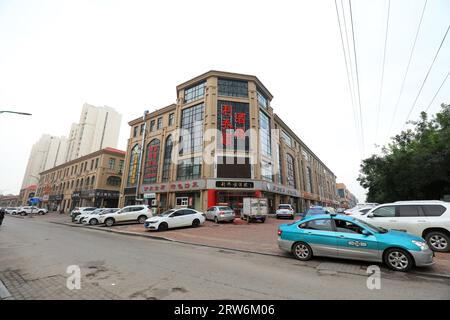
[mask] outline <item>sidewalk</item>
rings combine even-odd
[[[200,228],[184,228],[174,229],[162,232],[148,231],[140,224],[134,224],[118,225],[110,228],[103,226],[91,226],[76,224],[72,223],[69,214],[50,213],[43,216],[23,217],[26,219],[33,219],[40,220],[77,227],[84,227],[103,231],[179,242],[220,248],[225,249],[286,257],[288,255],[279,249],[277,243],[278,234],[277,236],[278,225],[285,223],[291,223],[293,220],[280,220],[273,218],[267,219],[265,223],[255,222],[249,224],[238,218],[232,223],[225,222],[217,224],[207,221]],[[423,268],[416,268],[413,273],[429,276],[440,276],[450,278],[450,253],[436,253],[434,266]],[[343,260],[339,260],[335,264],[342,264]]]

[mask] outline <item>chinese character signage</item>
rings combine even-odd
[[[239,181],[216,181],[215,186],[216,184],[216,188],[249,188],[253,189],[254,188],[254,184],[253,182]]]
[[[189,181],[181,181],[169,183],[163,183],[143,185],[141,188],[142,193],[149,193],[172,192],[198,190],[205,189],[206,185],[205,180],[191,180]]]
[[[237,150],[244,150],[248,151],[249,147],[249,137],[246,136],[246,132],[249,128],[249,104],[247,103],[232,102],[226,101],[218,101],[218,129],[221,133],[221,136],[218,140],[218,146],[224,149]]]

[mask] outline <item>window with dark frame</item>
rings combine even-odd
[[[157,180],[158,164],[159,160],[160,146],[160,139],[153,139],[147,146],[145,163],[144,168],[144,174],[143,183],[146,184],[155,183]]]
[[[202,82],[202,83],[196,85],[185,89],[184,94],[184,102],[187,103],[200,99],[204,97],[205,90],[205,86],[206,82]]]
[[[184,180],[197,179],[201,177],[202,158],[200,157],[194,157],[196,158],[191,158],[185,159],[178,161],[177,168],[177,179],[180,180]]]
[[[248,98],[248,83],[247,81],[235,80],[218,78],[218,92],[219,96],[220,96],[243,97]]]
[[[180,145],[179,154],[180,155],[198,152],[202,151],[203,147],[203,122],[204,104],[202,103],[182,110],[181,125],[181,134],[179,138]]]

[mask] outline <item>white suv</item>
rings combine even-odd
[[[372,209],[365,215],[358,216],[359,219],[364,220],[371,224],[388,229],[393,229],[408,232],[420,236],[426,240],[429,246],[433,251],[446,252],[450,251],[450,203],[441,201],[398,201],[398,202],[383,204]]]
[[[290,204],[279,204],[278,208],[276,211],[276,218],[287,217],[291,219],[294,219],[294,210]]]
[[[151,208],[147,205],[133,205],[129,206],[123,208],[118,211],[101,215],[100,214],[98,223],[103,224],[103,222],[106,226],[110,227],[117,223],[124,222],[132,222],[134,221],[144,225],[145,220],[153,216]]]
[[[48,211],[48,210],[44,208],[40,208],[33,206],[25,206],[19,208],[18,213],[23,216],[25,215],[37,213],[38,214],[43,215],[49,212]]]

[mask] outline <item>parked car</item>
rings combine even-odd
[[[369,208],[373,208],[379,205],[378,203],[358,203],[355,207],[348,209],[345,210],[344,213],[350,215],[354,213],[352,212],[357,212],[362,209]]]
[[[73,210],[72,210],[71,214],[72,222],[75,222],[75,219],[78,215],[83,214],[89,212],[91,212],[97,209],[96,207],[78,207]]]
[[[5,213],[9,214],[14,215],[18,214],[18,209],[20,208],[14,207],[8,207],[5,209]]]
[[[74,218],[74,222],[76,223],[80,223],[81,224],[83,219],[93,214],[97,214],[102,212],[106,208],[97,208],[93,210],[84,210]]]
[[[212,220],[216,223],[220,222],[221,221],[226,221],[233,222],[235,218],[235,215],[234,210],[227,206],[213,206],[209,208],[208,208],[205,214],[206,221],[207,220]]]
[[[391,269],[397,271],[408,271],[414,266],[428,266],[433,264],[433,258],[434,254],[430,249],[423,238],[409,233],[386,229],[374,226],[364,221],[345,215],[314,215],[292,223],[280,225],[278,231],[278,244],[280,249],[291,252],[298,259],[304,261],[308,260],[315,256],[323,256],[385,263]]]
[[[328,214],[333,213],[335,212],[330,212],[330,210],[326,208],[328,207],[316,206],[311,206],[307,211],[305,215],[305,217],[310,217],[310,216]]]
[[[108,213],[103,215],[99,215],[98,223],[103,224],[110,227],[117,223],[128,222],[137,222],[144,225],[145,220],[153,216],[153,214],[150,205],[130,205],[132,206],[127,206],[115,212]]]
[[[30,214],[38,214],[43,215],[49,212],[48,211],[48,210],[44,208],[39,208],[35,206],[23,206],[18,209],[18,214],[22,215],[23,216]]]
[[[344,214],[349,215],[356,217],[362,216],[367,214],[374,206],[363,206],[359,208],[354,210],[348,211],[344,211]]]
[[[344,214],[344,211],[347,209],[343,208],[337,208],[336,211],[336,213],[340,214]]]
[[[279,204],[278,208],[276,211],[276,217],[277,219],[286,217],[292,219],[294,219],[294,215],[295,213],[293,207],[289,204]]]
[[[365,215],[358,217],[371,224],[385,228],[408,232],[424,238],[433,251],[446,252],[450,252],[450,203],[441,201],[398,201],[398,202],[383,204],[372,209]]]
[[[154,230],[163,231],[172,228],[192,226],[193,227],[197,227],[204,223],[206,219],[205,218],[202,212],[193,209],[185,208],[181,208],[179,209],[171,209],[159,215],[150,218],[145,221],[144,227],[149,230]]]
[[[110,213],[113,213],[121,209],[117,208],[102,208],[100,209],[95,210],[90,214],[86,215],[82,220],[81,222],[84,224],[97,225],[99,222],[99,217],[102,215]]]

